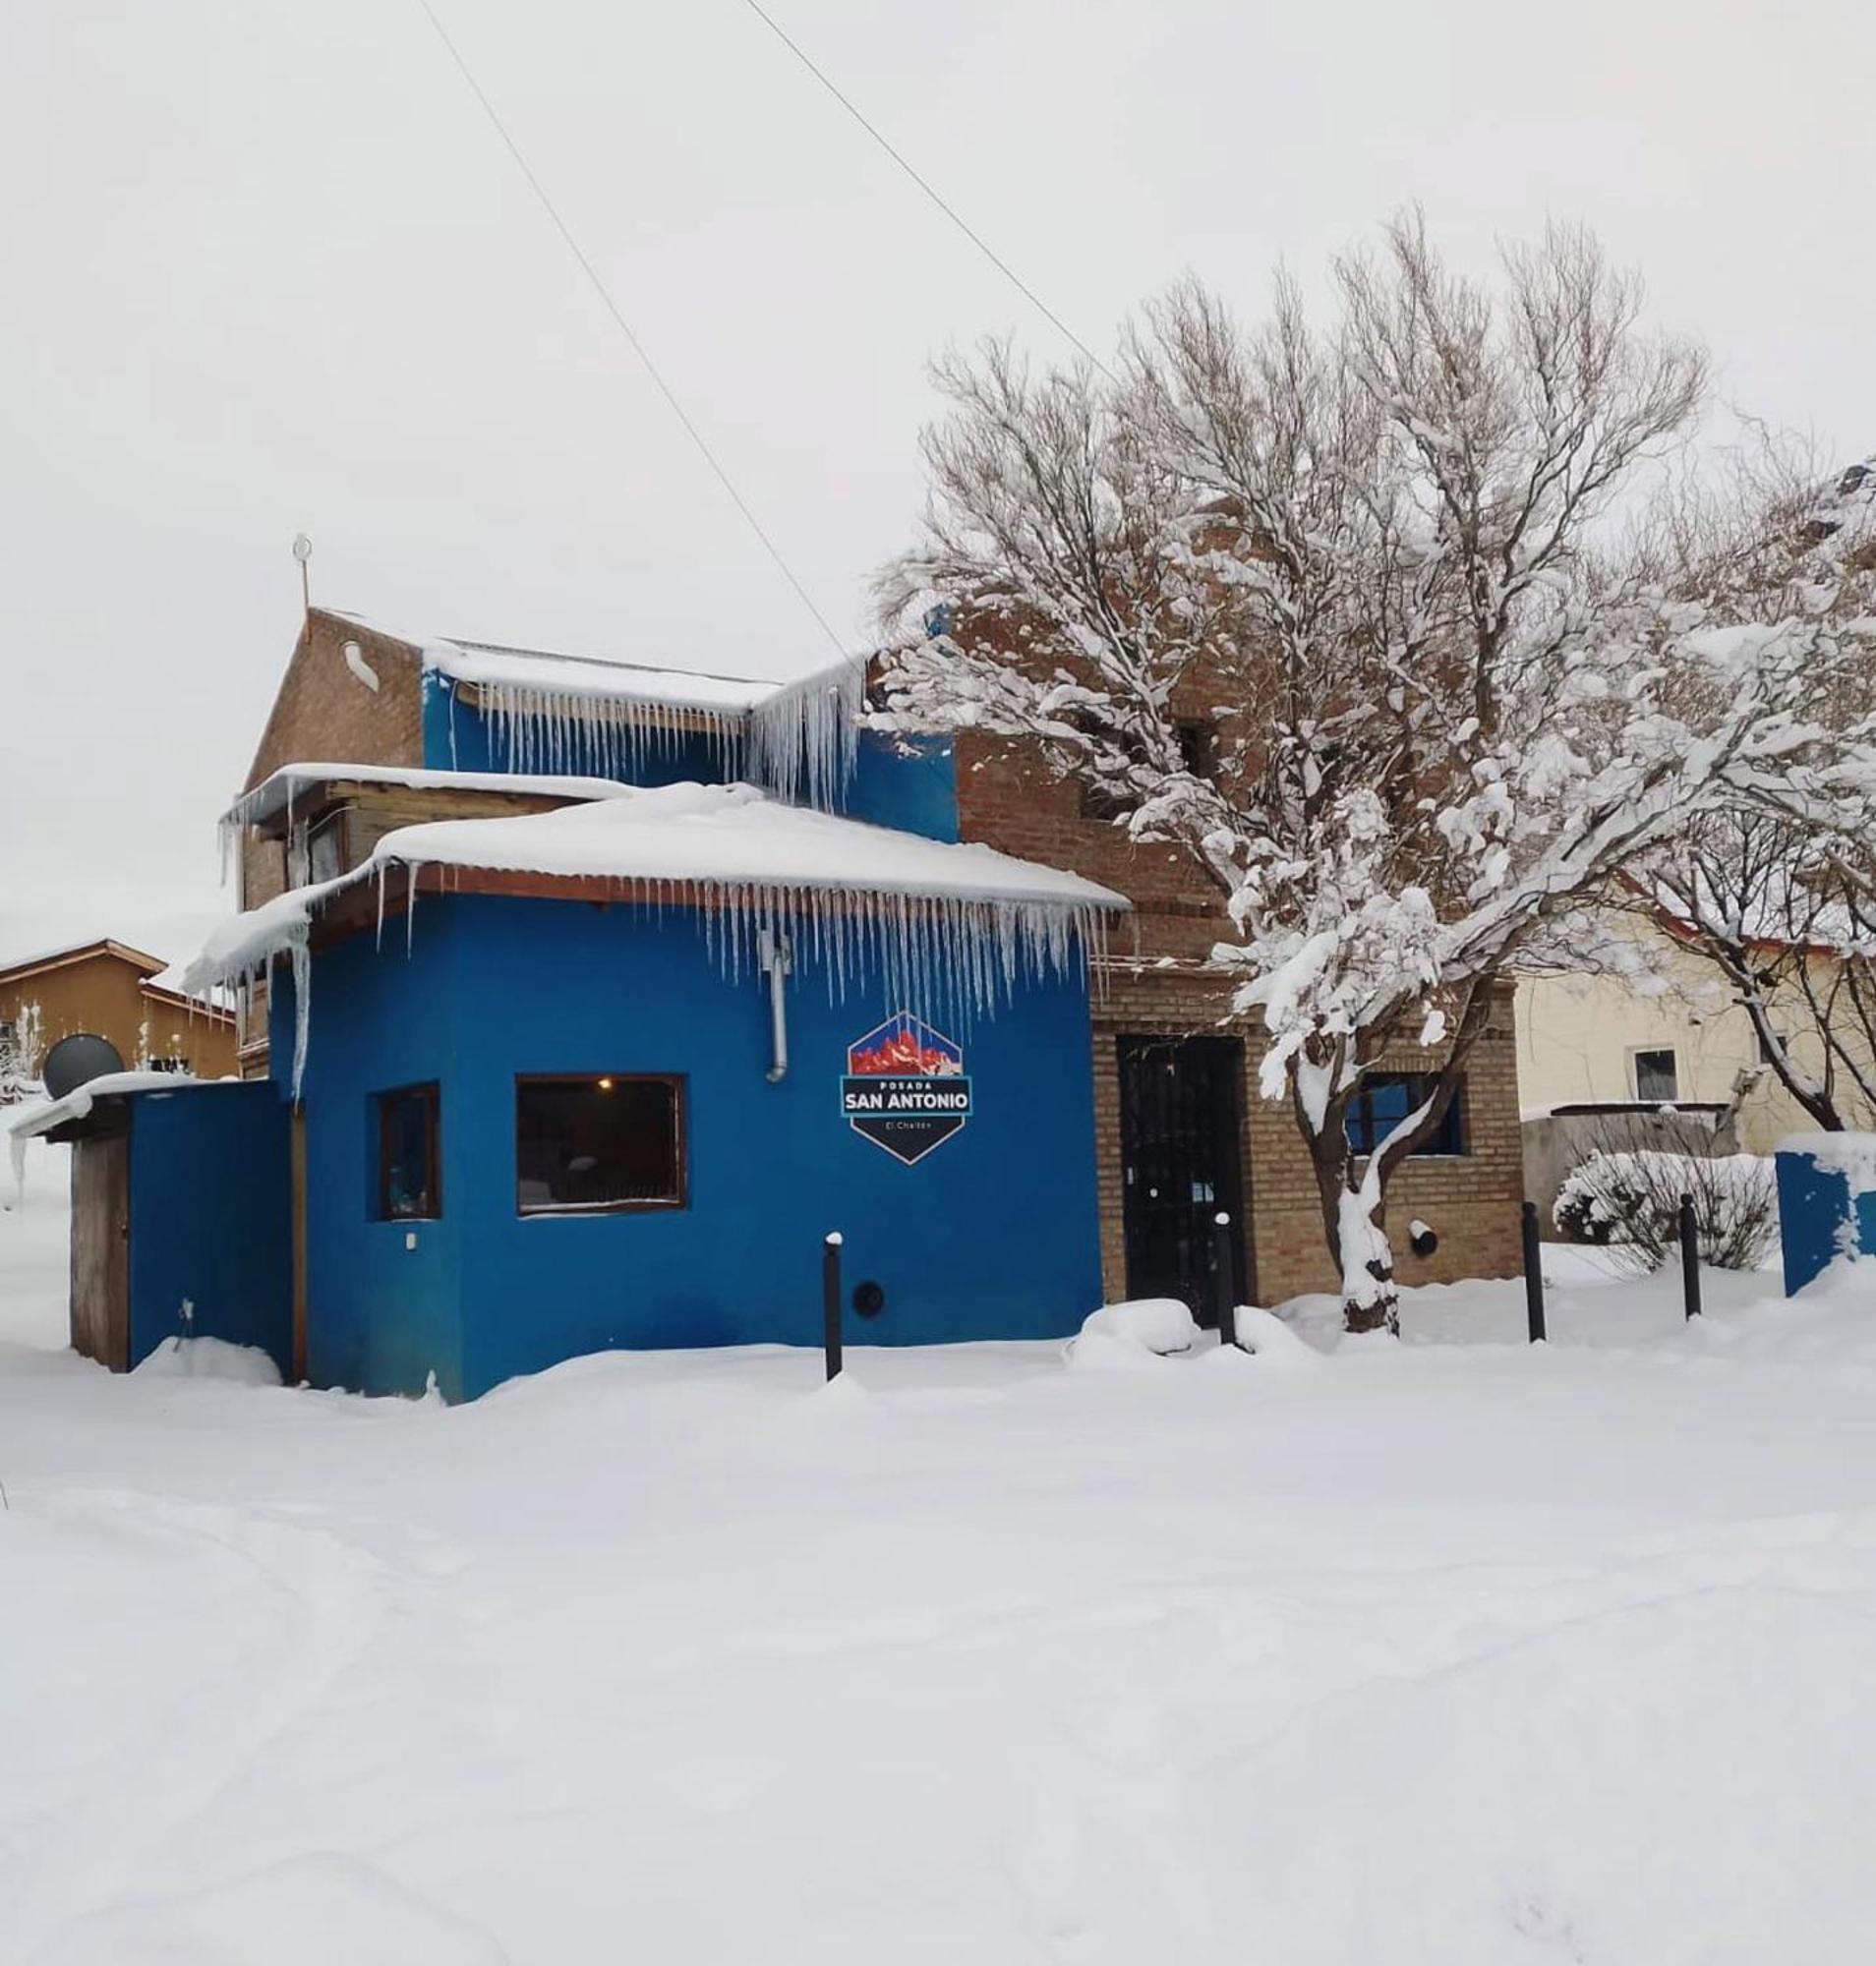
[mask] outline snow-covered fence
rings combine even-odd
[[[1800,1291],[1840,1256],[1876,1255],[1876,1133],[1829,1132],[1791,1137],[1781,1144],[1776,1158],[1785,1282],[1788,1296]]]
[[[1683,1195],[1692,1198],[1699,1258],[1712,1267],[1753,1269],[1770,1250],[1777,1228],[1778,1190],[1772,1164],[1763,1157],[1741,1154],[1710,1157],[1642,1150],[1593,1152],[1566,1178],[1554,1209],[1557,1227],[1574,1239],[1605,1244],[1640,1271],[1659,1270],[1681,1246],[1680,1206]]]

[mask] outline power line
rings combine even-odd
[[[747,7],[923,194],[1037,312],[1103,375],[1110,375],[1105,364],[984,239],[882,133],[757,0],[743,0]]]
[[[844,659],[850,653],[736,486],[625,318],[606,284],[528,161],[429,0],[416,0],[441,43],[582,271],[653,382],[722,487],[813,619]]]

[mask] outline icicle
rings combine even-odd
[[[856,749],[857,720],[864,707],[865,662],[856,656],[777,690],[755,706],[748,715],[746,768],[749,778],[787,800],[832,810],[851,772]]]
[[[295,994],[295,1034],[292,1078],[292,1097],[295,1103],[299,1102],[310,1037],[310,947],[304,934],[291,944],[289,953],[291,972]]]

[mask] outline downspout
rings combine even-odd
[[[788,1039],[786,1015],[785,980],[791,971],[791,948],[789,938],[764,929],[759,936],[758,954],[760,966],[767,975],[769,984],[772,1039],[772,1063],[765,1075],[769,1083],[778,1083],[786,1077],[789,1068]]]

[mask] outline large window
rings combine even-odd
[[[1636,1051],[1633,1055],[1635,1097],[1640,1102],[1671,1102],[1678,1098],[1676,1053],[1671,1048]]]
[[[621,1073],[586,1076],[523,1076],[516,1080],[517,1208],[523,1214],[681,1208],[686,1205],[683,1078]]]
[[[404,1087],[377,1095],[379,1162],[378,1214],[381,1220],[437,1219],[441,1213],[439,1087],[435,1082]]]
[[[1346,1132],[1350,1145],[1358,1155],[1370,1155],[1400,1122],[1432,1096],[1437,1079],[1432,1074],[1405,1073],[1370,1073],[1346,1113]],[[1435,1130],[1412,1150],[1416,1155],[1454,1156],[1467,1152],[1463,1122],[1464,1085],[1461,1081]]]

